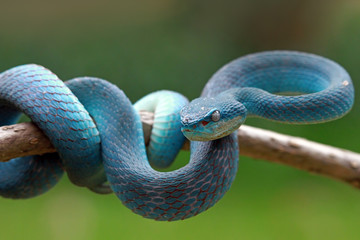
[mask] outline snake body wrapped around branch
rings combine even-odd
[[[324,122],[341,117],[351,109],[354,99],[354,89],[348,73],[338,64],[328,59],[311,54],[287,51],[273,51],[249,55],[235,60],[226,65],[213,75],[205,87],[201,96],[188,104],[186,98],[179,94],[169,91],[160,91],[149,95],[140,100],[133,106],[124,93],[114,85],[101,79],[87,77],[74,79],[63,83],[55,74],[38,65],[25,65],[13,68],[0,74],[0,126],[15,123],[22,111],[29,116],[47,135],[59,153],[14,159],[6,163],[0,163],[0,196],[12,198],[29,198],[45,192],[55,185],[65,170],[73,183],[99,193],[109,192],[110,188],[126,206],[136,213],[148,218],[171,221],[191,217],[207,209],[216,203],[230,187],[235,177],[238,167],[238,148],[236,136],[232,133],[245,121],[247,116],[261,117],[280,122],[302,124]],[[152,167],[166,167],[171,164],[184,141],[184,135],[191,141],[191,160],[186,166],[171,172],[157,172]],[[155,120],[149,147],[145,148],[140,119],[137,110],[155,111]]]

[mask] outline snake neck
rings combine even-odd
[[[238,87],[240,88],[232,88],[222,92],[216,97],[217,101],[222,102],[230,102],[234,101],[239,103],[243,105],[245,107],[246,111],[246,116],[253,116],[257,115],[258,111],[257,107],[258,103],[261,98],[266,92],[266,91],[257,88],[247,87],[242,88]]]

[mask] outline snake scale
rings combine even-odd
[[[139,101],[133,106],[124,93],[114,85],[102,79],[87,77],[73,79],[64,83],[48,69],[32,64],[15,67],[0,74],[0,125],[4,125],[16,123],[21,113],[25,113],[48,136],[58,153],[12,159],[8,162],[0,164],[0,195],[9,198],[28,198],[44,193],[56,184],[65,170],[72,183],[86,187],[97,193],[114,192],[126,207],[134,212],[147,218],[172,221],[191,217],[209,208],[222,198],[233,182],[238,168],[238,145],[235,131],[245,120],[247,116],[259,117],[287,123],[303,124],[323,122],[342,117],[351,109],[354,101],[354,90],[350,76],[340,65],[328,59],[311,54],[292,51],[269,51],[244,56],[229,63],[216,72],[207,83],[200,97],[188,103],[185,97],[177,93],[169,91],[161,91],[150,94]],[[189,163],[182,168],[169,172],[159,172],[152,167],[166,167],[170,165],[184,142],[184,135],[191,141],[191,155]],[[138,110],[155,111],[155,120],[149,147],[145,147],[141,123]]]

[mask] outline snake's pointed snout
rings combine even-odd
[[[193,124],[194,120],[195,119],[193,119],[187,115],[183,116],[185,115],[181,115],[180,117],[181,123],[183,127],[188,127]]]

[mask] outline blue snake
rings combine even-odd
[[[12,159],[8,162],[0,164],[0,195],[9,198],[29,198],[44,193],[57,183],[65,170],[73,184],[89,188],[94,192],[105,193],[111,189],[126,206],[134,212],[147,218],[170,221],[188,218],[202,212],[215,204],[231,186],[238,168],[238,145],[235,131],[244,123],[246,117],[259,117],[286,123],[302,124],[323,122],[342,117],[351,109],[354,99],[354,90],[350,76],[340,65],[326,58],[306,53],[287,51],[268,51],[244,56],[229,63],[216,72],[207,83],[200,97],[188,103],[182,95],[169,91],[161,91],[153,93],[140,100],[133,106],[124,93],[114,85],[102,79],[87,77],[73,79],[64,83],[48,69],[32,64],[15,67],[0,74],[0,125],[14,124],[23,111],[48,136],[58,153]],[[153,167],[166,167],[170,165],[184,142],[184,134],[191,142],[191,154],[190,161],[186,166],[171,172],[157,172]],[[141,110],[151,111],[155,113],[155,120],[149,147],[145,147],[141,122],[138,112]]]

